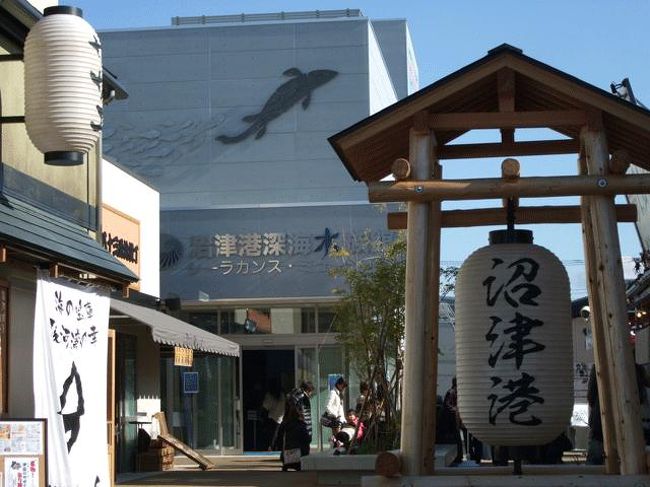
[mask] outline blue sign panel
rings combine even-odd
[[[198,372],[183,372],[183,392],[186,394],[195,394],[199,392],[199,377]]]

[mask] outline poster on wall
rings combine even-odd
[[[4,487],[39,487],[39,459],[35,457],[9,457],[4,459],[4,478],[5,480]]]
[[[44,422],[38,421],[30,421],[16,420],[14,421],[0,421],[0,455],[9,455],[7,454],[20,455],[26,454],[33,455],[44,455],[44,435],[43,437]]]
[[[107,356],[108,322],[110,301],[108,292],[101,288],[80,286],[61,279],[52,279],[44,274],[38,277],[34,324],[33,383],[36,416],[47,418],[48,485],[52,487],[93,486],[99,487],[110,485],[106,434],[107,402]]]

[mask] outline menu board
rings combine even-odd
[[[0,421],[0,487],[43,487],[47,486],[46,465],[46,419],[7,419]]]

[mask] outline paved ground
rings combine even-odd
[[[145,473],[119,476],[117,484],[127,486],[144,486],[148,487],[159,486],[202,486],[207,485],[225,487],[311,487],[317,485],[315,472],[282,472],[280,462],[277,458],[266,456],[234,456],[230,457],[213,457],[209,458],[217,465],[217,470],[203,471],[193,465],[177,465],[173,471]]]

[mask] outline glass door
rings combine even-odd
[[[117,415],[118,421],[116,434],[117,432],[117,469],[118,473],[135,471],[135,457],[137,450],[137,435],[136,392],[136,349],[137,337],[119,333],[117,333],[117,360],[116,379]]]

